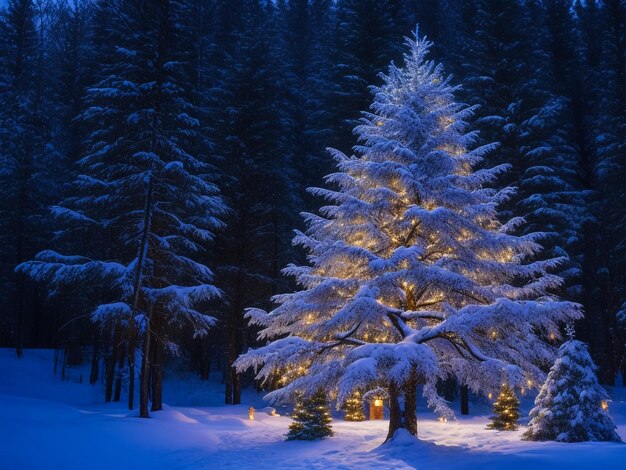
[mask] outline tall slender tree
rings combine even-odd
[[[212,180],[215,176],[207,156],[191,145],[199,128],[194,106],[186,94],[190,72],[185,66],[189,52],[184,19],[187,13],[185,2],[136,0],[129,2],[108,2],[101,5],[112,19],[110,36],[117,60],[107,67],[105,78],[89,89],[83,118],[93,126],[88,151],[79,162],[81,173],[73,183],[73,194],[53,209],[53,214],[65,228],[59,236],[79,232],[98,241],[81,254],[64,255],[54,251],[42,251],[33,261],[22,264],[19,269],[36,279],[49,282],[54,290],[64,284],[82,283],[107,288],[106,301],[94,307],[93,320],[125,342],[129,368],[129,408],[133,409],[136,349],[141,349],[140,416],[147,417],[151,350],[172,341],[171,328],[190,321],[196,335],[205,334],[213,319],[201,312],[203,304],[220,293],[211,283],[212,272],[197,260],[221,224],[217,218],[225,211]]]

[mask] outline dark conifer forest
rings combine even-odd
[[[106,401],[130,400],[138,389],[142,415],[148,415],[148,392],[153,410],[160,410],[162,373],[168,361],[180,361],[204,378],[219,371],[226,387],[226,403],[240,404],[242,387],[255,384],[251,372],[237,373],[232,363],[249,348],[261,344],[245,316],[247,308],[273,309],[272,296],[298,289],[293,279],[281,272],[289,264],[305,265],[307,252],[292,243],[294,231],[307,229],[301,213],[316,213],[325,202],[306,188],[333,186],[323,178],[337,170],[329,146],[348,155],[359,142],[352,131],[372,102],[371,86],[380,86],[391,62],[401,64],[407,38],[416,31],[434,43],[429,58],[442,63],[458,88],[456,99],[475,108],[472,129],[479,132],[479,143],[500,143],[481,163],[486,169],[503,164],[511,167],[493,186],[518,188],[500,208],[502,220],[523,216],[517,235],[542,231],[543,259],[560,258],[552,272],[565,280],[552,294],[584,306],[584,318],[576,322],[577,339],[587,343],[601,383],[610,385],[626,379],[626,0],[613,0],[7,0],[0,13],[0,348],[55,348],[64,367],[92,363],[89,381],[105,383]]]

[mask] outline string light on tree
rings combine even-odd
[[[320,388],[315,393],[308,397],[297,400],[292,417],[293,421],[289,427],[289,431],[286,436],[286,440],[309,440],[322,439],[333,435],[331,424],[332,420],[327,400],[326,392]]]
[[[344,408],[344,419],[348,421],[364,421],[366,418],[363,409],[363,400],[361,395],[359,391],[356,391],[352,396],[345,401]]]
[[[499,395],[493,405],[493,410],[495,414],[491,419],[491,423],[486,427],[490,429],[512,431],[518,429],[517,420],[518,422],[520,416],[519,405],[519,400],[512,389],[507,383],[503,383],[501,387]]]

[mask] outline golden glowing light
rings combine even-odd
[[[609,407],[607,401],[602,401],[601,404],[601,408],[603,411],[607,411]]]
[[[248,416],[249,420],[254,420],[255,407],[250,406],[248,410]]]
[[[374,405],[377,406],[383,406],[383,404],[382,400],[378,399],[375,399],[374,401]]]

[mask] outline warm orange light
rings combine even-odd
[[[608,407],[608,403],[606,401],[602,401],[601,404],[601,406],[602,410],[607,411],[609,406]]]
[[[383,401],[379,399],[375,399],[377,400],[374,400],[374,405],[377,406],[383,406]]]
[[[248,410],[248,414],[249,420],[254,420],[255,407],[250,406]]]

